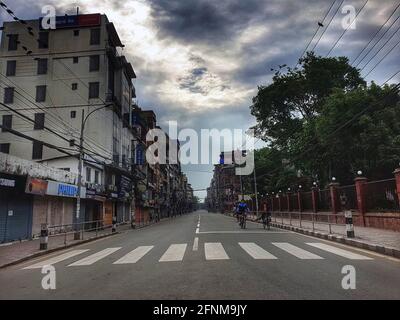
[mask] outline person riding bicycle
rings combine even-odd
[[[242,200],[238,205],[237,208],[237,212],[240,222],[240,218],[246,219],[246,215],[249,210],[249,209],[246,203]]]

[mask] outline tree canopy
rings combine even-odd
[[[346,57],[328,58],[318,57],[309,52],[305,58],[299,59],[300,69],[289,69],[285,74],[277,72],[268,86],[259,86],[257,96],[253,98],[251,113],[256,117],[257,123],[255,127],[256,135],[267,143],[268,147],[256,152],[256,166],[263,189],[281,189],[300,184],[309,184],[317,180],[321,184],[327,184],[333,175],[342,183],[352,183],[356,170],[361,170],[370,178],[378,179],[390,176],[400,158],[400,120],[399,95],[389,86],[382,87],[373,83],[368,86],[356,68],[352,67]]]

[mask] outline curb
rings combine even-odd
[[[298,233],[319,238],[326,240],[348,245],[354,247],[371,251],[381,254],[397,258],[400,258],[400,251],[399,249],[362,241],[358,239],[347,238],[343,236],[339,235],[329,234],[322,232],[318,231],[314,231],[307,229],[275,223],[271,223],[271,226],[278,228],[292,231]],[[233,216],[230,214],[223,214],[231,217]],[[261,223],[253,220],[249,220],[256,223]]]
[[[2,265],[0,265],[0,269],[4,269],[4,268],[18,264],[44,255],[66,249],[79,245],[91,242],[97,240],[120,234],[120,232],[116,232],[96,237],[94,237],[83,240],[79,242],[70,244],[65,246],[58,247],[41,252],[37,252],[33,254],[31,254],[22,258]]]
[[[310,230],[292,226],[288,226],[275,223],[272,223],[271,226],[292,231],[298,233],[339,243],[344,244],[358,248],[367,250],[375,252],[381,254],[394,257],[396,258],[400,258],[400,250],[395,248],[385,246],[367,242],[357,239],[347,238],[343,236],[339,235],[329,234],[317,231]]]
[[[0,265],[0,269],[4,269],[4,268],[24,262],[28,260],[42,256],[51,253],[70,248],[79,245],[83,244],[108,237],[111,236],[119,234],[124,233],[129,230],[138,230],[147,227],[151,226],[165,220],[167,220],[170,218],[164,218],[166,219],[161,219],[160,221],[138,227],[133,228],[129,228],[126,230],[113,233],[106,234],[102,236],[89,238],[81,241],[77,243],[70,244],[65,246],[58,247],[41,252],[37,252],[33,254],[31,254],[22,258],[2,265]],[[129,223],[124,223],[120,225],[126,225]]]

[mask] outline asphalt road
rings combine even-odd
[[[218,214],[200,211],[170,220],[166,220],[147,228],[135,230],[52,254],[0,270],[0,299],[283,299],[400,299],[400,260],[310,237],[277,229],[266,231],[259,224],[249,223],[246,230],[241,230],[233,218]],[[56,290],[44,290],[41,285],[43,276],[41,266],[50,263],[56,268]],[[342,267],[352,265],[356,272],[355,281],[356,289],[342,289]]]

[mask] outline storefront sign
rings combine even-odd
[[[15,180],[12,180],[8,179],[0,178],[0,186],[11,187],[15,187],[16,183]]]
[[[26,189],[26,191],[24,192],[37,195],[45,195],[47,191],[48,182],[45,180],[33,178],[29,177],[27,180]]]
[[[50,195],[65,197],[69,197],[76,198],[78,193],[78,186],[74,185],[66,184],[52,181],[48,181],[47,193],[45,194]],[[85,198],[86,196],[86,188],[82,186],[81,191],[81,198]]]
[[[100,14],[87,14],[85,15],[72,15],[56,16],[55,23],[55,25],[56,29],[67,28],[89,27],[90,26],[99,26],[101,23],[101,18]],[[43,17],[39,18],[39,23],[41,30],[42,28],[42,23]]]

